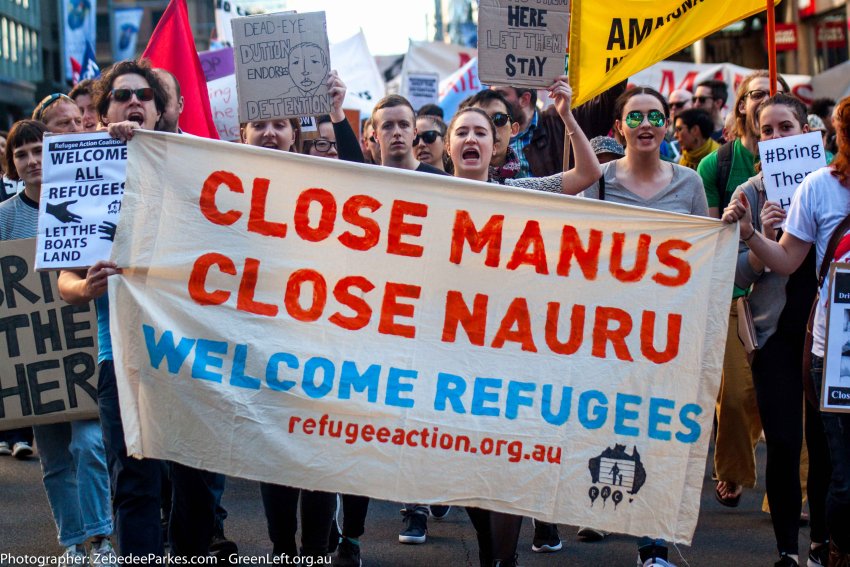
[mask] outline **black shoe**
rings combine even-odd
[[[648,559],[662,559],[666,562],[668,558],[668,549],[666,543],[663,539],[652,539],[647,537],[643,537],[638,540],[638,548],[640,563],[644,565]]]
[[[536,553],[552,553],[561,550],[563,546],[556,525],[554,524],[533,520],[534,528],[534,534],[532,546],[532,551]]]
[[[783,552],[780,556],[780,560],[774,564],[774,567],[799,567],[799,564],[792,558]]]
[[[217,558],[219,562],[227,564],[237,564],[239,560],[231,562],[231,558],[235,560],[238,556],[238,548],[235,542],[226,538],[222,529],[217,529],[213,536],[209,549],[209,555]]]
[[[515,555],[514,557],[508,560],[495,560],[493,563],[493,567],[518,567],[518,555]]]
[[[409,544],[420,544],[425,543],[427,531],[427,516],[424,512],[409,510],[403,510],[402,513],[404,520],[405,528],[399,534],[399,542]]]
[[[432,517],[438,520],[444,519],[449,513],[451,509],[451,506],[445,505],[431,505],[429,508],[431,517]]]
[[[332,567],[360,567],[362,564],[360,554],[360,546],[347,538],[343,537],[339,544],[336,555],[334,557],[332,563]]]
[[[813,549],[809,546],[808,559],[807,565],[811,567],[826,567],[829,563],[829,540],[827,542],[820,544]]]

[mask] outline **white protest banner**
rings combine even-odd
[[[727,63],[713,64],[699,64],[687,62],[667,61],[662,61],[633,75],[629,79],[629,86],[650,86],[667,96],[675,89],[685,89],[694,92],[697,84],[703,81],[713,79],[723,80],[729,86],[726,108],[730,109],[734,104],[736,90],[746,76],[755,70]],[[789,75],[783,74],[782,77],[789,83],[792,93],[799,97],[804,103],[808,104],[813,100],[812,77],[807,75]]]
[[[238,114],[238,103],[236,81],[235,75],[228,75],[223,77],[207,82],[212,114],[220,139],[227,141],[239,141],[241,138]]]
[[[144,12],[144,8],[133,7],[131,8],[116,8],[113,12],[112,45],[113,61],[121,61],[127,59],[133,59],[136,54],[136,48],[139,29]]]
[[[410,73],[434,72],[439,75],[441,83],[447,79],[459,69],[467,65],[472,59],[477,57],[477,49],[458,45],[439,42],[410,41],[407,53],[404,57],[399,85],[404,85],[406,81],[406,75]]]
[[[240,122],[328,114],[331,109],[331,100],[326,83],[330,70],[329,49],[324,11],[298,14],[287,12],[232,19]]]
[[[435,73],[408,73],[401,94],[408,99],[416,111],[426,104],[433,104],[438,101],[439,87],[439,76]]]
[[[548,520],[689,542],[695,528],[726,338],[728,299],[715,291],[731,286],[738,241],[737,229],[714,220],[412,172],[394,170],[142,130],[130,142],[127,191],[113,255],[124,274],[110,279],[110,314],[122,417],[128,451],[215,471],[305,488],[411,502],[474,505]],[[399,482],[416,472],[417,482]]]
[[[566,73],[566,56],[569,34],[570,0],[480,0],[478,11],[478,36],[483,48],[479,53],[479,75],[485,84],[496,85],[506,85],[530,88],[550,86],[555,78]]]
[[[375,105],[386,93],[385,84],[374,57],[370,53],[365,36],[361,30],[358,34],[340,42],[330,45],[330,54],[335,67],[339,69],[347,88],[346,96],[343,102],[343,108],[356,109],[360,111],[362,115],[370,115]]]
[[[830,269],[829,282],[830,297],[831,301],[827,302],[826,324],[827,324],[824,352],[824,366],[820,407],[821,411],[850,413],[850,263],[843,262],[833,263]]]
[[[799,185],[808,174],[826,165],[826,161],[821,132],[810,132],[798,135],[778,138],[759,142],[759,153],[765,188],[768,200],[778,202],[786,212],[791,205],[791,200]]]
[[[60,299],[57,286],[58,272],[36,272],[33,265],[36,249],[35,238],[0,242],[0,323],[5,336],[0,349],[4,353],[0,360],[0,430],[97,417],[97,327],[93,304],[69,305]]]
[[[38,245],[35,264],[37,270],[86,267],[109,257],[120,213],[126,175],[127,146],[104,132],[45,136],[42,191],[39,207]]]

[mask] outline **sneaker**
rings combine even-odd
[[[647,537],[643,537],[638,540],[638,557],[637,566],[658,565],[670,565],[667,563],[668,555],[668,549],[666,543],[663,539],[652,539]]]
[[[431,517],[432,517],[438,520],[444,519],[449,513],[451,509],[451,506],[445,505],[431,505],[429,508]]]
[[[88,565],[88,556],[85,551],[85,547],[79,543],[66,547],[66,550],[60,559],[60,565]]]
[[[532,551],[536,553],[550,553],[560,551],[563,546],[557,528],[558,527],[554,524],[533,520],[534,534],[532,546]]]
[[[231,564],[237,564],[231,561],[231,556],[238,556],[238,548],[236,543],[226,537],[223,532],[223,528],[217,528],[214,533],[212,540],[209,547],[209,555],[217,558],[218,563]]]
[[[799,567],[799,563],[791,557],[785,553],[781,553],[780,556],[780,560],[774,564],[774,567]]]
[[[407,510],[403,510],[402,515],[404,519],[405,528],[399,534],[399,542],[409,544],[420,544],[426,542],[427,526],[427,515],[423,512]]]
[[[578,528],[577,536],[585,542],[591,542],[600,541],[609,535],[609,533],[595,528],[584,526]]]
[[[813,549],[810,545],[808,556],[807,567],[825,567],[828,565],[829,551],[829,541],[818,545]]]
[[[360,555],[360,545],[352,541],[348,538],[343,537],[339,544],[336,555],[333,558],[332,567],[360,567],[362,563]]]
[[[98,542],[93,542],[90,554],[91,558],[90,567],[112,567],[118,565],[118,557],[109,539],[105,537]]]
[[[9,443],[6,441],[0,441],[0,456],[7,456],[12,454],[12,452]]]
[[[23,441],[15,443],[11,452],[12,456],[18,459],[25,459],[32,455],[33,450],[29,443]]]

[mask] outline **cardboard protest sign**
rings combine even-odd
[[[0,346],[0,431],[31,425],[52,423],[97,417],[97,327],[93,304],[74,306],[61,301],[57,286],[58,272],[35,272],[33,264],[36,252],[36,239],[25,239],[0,242],[0,317],[0,330],[4,336]]]
[[[572,0],[569,78],[573,89],[573,106],[580,105],[613,86],[690,45],[696,41],[733,23],[765,10],[765,0],[756,0],[684,2],[680,0],[620,0],[616,2],[601,2],[597,0]]]
[[[38,246],[35,265],[37,270],[86,267],[109,257],[120,213],[126,175],[127,148],[125,144],[104,132],[45,136],[44,148],[42,193],[39,205],[39,221]]]
[[[778,202],[786,212],[790,206],[792,197],[803,180],[808,174],[826,165],[826,161],[821,132],[810,132],[798,135],[778,138],[759,142],[759,153],[765,188],[768,200]]]
[[[410,102],[416,111],[427,104],[433,104],[438,101],[439,85],[439,77],[437,73],[411,73],[406,76],[406,82],[403,90],[403,94]]]
[[[226,47],[221,49],[199,52],[198,56],[207,82],[235,74],[234,59],[233,47]]]
[[[827,304],[826,322],[827,326],[824,350],[824,365],[820,411],[841,412],[850,412],[850,263],[839,262],[831,265],[829,279],[830,300]]]
[[[129,451],[215,471],[311,489],[358,494],[399,501],[469,505],[620,532],[689,541],[695,527],[726,337],[728,299],[715,291],[731,286],[738,241],[737,229],[714,220],[464,180],[382,168],[152,132],[139,132],[130,143],[129,183],[112,260],[126,269],[109,283],[112,335],[124,428]],[[396,482],[416,471],[417,483]]]
[[[479,77],[484,84],[526,87],[548,87],[559,76],[565,74],[570,21],[570,0],[480,0],[478,12],[478,37],[482,48],[479,53]]]
[[[207,85],[209,94],[211,111],[220,139],[227,141],[239,141],[241,138],[238,114],[238,101],[235,75],[231,74],[208,82]]]
[[[331,100],[326,83],[330,70],[329,48],[324,11],[311,13],[280,13],[236,18],[232,20],[240,122],[246,122],[288,117],[311,116],[331,113]]]

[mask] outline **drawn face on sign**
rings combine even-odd
[[[292,48],[289,53],[289,76],[293,83],[301,92],[305,96],[313,95],[325,81],[328,75],[329,67],[327,56],[319,45],[312,43],[301,43]]]

